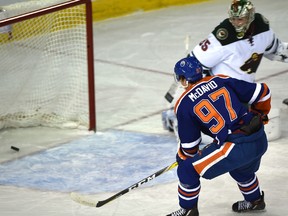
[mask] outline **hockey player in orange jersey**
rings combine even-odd
[[[177,62],[174,69],[176,80],[186,89],[177,101],[174,109],[178,123],[179,149],[176,157],[179,165],[177,172],[179,180],[178,189],[178,193],[180,209],[167,216],[198,216],[198,198],[201,187],[200,178],[211,179],[224,174],[229,173],[233,179],[237,182],[239,189],[245,200],[236,202],[232,206],[232,210],[236,212],[258,211],[265,209],[264,192],[261,192],[258,179],[255,173],[259,169],[261,158],[266,151],[268,144],[266,135],[264,129],[263,117],[269,113],[271,106],[271,97],[269,87],[264,83],[252,83],[222,75],[202,77],[202,66],[198,60],[194,57],[187,57]],[[202,139],[202,133],[212,137],[214,141],[202,149],[198,149]],[[249,107],[243,104],[249,104]]]

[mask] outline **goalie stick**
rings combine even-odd
[[[170,165],[165,167],[158,171],[145,178],[138,182],[125,189],[110,197],[104,200],[100,201],[91,200],[91,199],[86,196],[84,196],[74,192],[71,193],[70,196],[74,201],[80,204],[92,207],[100,207],[108,203],[133,190],[137,188],[143,184],[148,182],[177,166],[178,164],[179,163],[175,162]]]
[[[178,84],[175,82],[173,82],[164,97],[165,97],[165,98],[169,103],[173,103],[172,102],[174,98],[174,96],[178,87]],[[184,40],[185,44],[185,48],[186,54],[187,55],[189,54],[189,50],[190,40],[191,36],[190,35],[186,35],[185,42]]]

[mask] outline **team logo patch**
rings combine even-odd
[[[259,60],[259,56],[258,53],[253,53],[251,57],[251,58],[254,62]]]
[[[217,30],[216,37],[220,40],[225,40],[228,36],[228,31],[224,28],[219,28],[221,29]]]

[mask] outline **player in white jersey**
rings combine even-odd
[[[230,16],[222,22],[215,28],[213,32],[209,34],[207,39],[204,40],[195,47],[191,53],[194,56],[200,61],[202,65],[211,70],[211,75],[222,74],[250,82],[255,82],[255,74],[263,56],[271,60],[276,60],[288,63],[288,43],[281,42],[270,27],[269,22],[263,15],[256,13],[253,4],[248,0],[233,0],[228,12]]]
[[[201,42],[191,51],[190,55],[197,58],[209,74],[213,75],[222,74],[235,78],[251,82],[255,82],[255,74],[263,56],[271,60],[275,60],[288,63],[288,43],[281,41],[275,34],[269,25],[269,21],[262,15],[258,13],[255,13],[255,8],[250,0],[233,0],[228,11],[229,17],[223,21],[209,34],[207,38]],[[172,109],[162,112],[162,120],[164,128],[177,133],[177,121]],[[173,102],[177,100],[173,100],[171,104],[173,108]],[[176,94],[173,98],[178,97]]]

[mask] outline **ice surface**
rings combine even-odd
[[[70,199],[69,192],[76,191],[85,194],[94,200],[103,200],[173,162],[175,156],[176,142],[174,135],[162,129],[160,112],[167,107],[163,96],[173,81],[172,72],[175,62],[184,56],[185,52],[184,42],[186,35],[191,35],[191,48],[205,38],[222,19],[226,18],[229,1],[222,0],[186,6],[180,6],[144,13],[139,13],[94,24],[95,60],[97,115],[101,130],[94,134],[76,130],[60,130],[49,128],[36,128],[1,130],[0,138],[0,214],[4,216],[36,215],[49,216],[95,216],[125,216],[164,215],[178,209],[176,169],[164,174],[158,178],[100,208],[93,208],[79,205]],[[258,215],[277,216],[287,216],[288,190],[287,178],[288,148],[287,142],[288,132],[288,107],[282,104],[282,100],[288,97],[286,83],[288,71],[288,64],[264,60],[260,66],[256,76],[258,81],[265,82],[270,86],[272,93],[272,108],[278,110],[281,130],[280,138],[269,142],[269,148],[262,161],[262,166],[257,174],[262,188],[265,192],[267,211]],[[242,198],[235,183],[227,174],[210,181],[203,180],[199,203],[200,215],[213,216],[224,216],[239,215],[231,212],[231,204]],[[253,0],[257,11],[262,13],[268,18],[273,29],[283,41],[288,41],[287,28],[287,16],[288,0]],[[19,147],[19,152],[10,149],[11,145]]]

